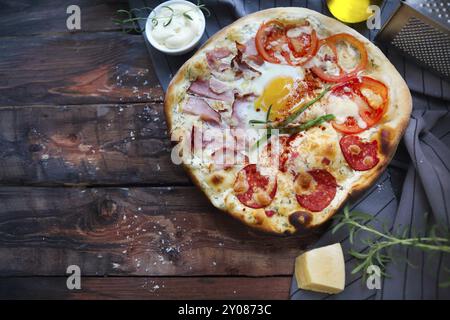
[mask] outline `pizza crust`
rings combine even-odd
[[[208,40],[179,70],[172,80],[165,95],[164,108],[169,129],[171,133],[174,127],[173,116],[179,94],[186,90],[186,78],[189,66],[206,51],[215,48],[224,38],[235,30],[243,29],[247,24],[259,26],[262,22],[272,19],[291,20],[313,17],[319,21],[327,30],[331,30],[335,33],[345,32],[351,34],[365,44],[369,57],[378,65],[377,70],[369,75],[381,78],[389,88],[389,102],[388,111],[379,124],[377,136],[381,150],[379,154],[380,161],[374,169],[362,172],[356,182],[351,187],[347,194],[333,204],[332,208],[318,218],[309,218],[309,213],[300,213],[289,217],[290,226],[282,229],[264,214],[264,209],[253,209],[252,220],[248,215],[237,209],[231,204],[218,205],[213,199],[210,185],[207,185],[190,165],[182,164],[193,181],[211,201],[215,206],[248,225],[263,231],[278,234],[290,234],[298,232],[303,232],[307,229],[318,226],[325,222],[341,208],[349,198],[354,198],[369,188],[383,172],[392,158],[409,121],[412,107],[412,101],[410,92],[405,82],[398,72],[381,51],[381,50],[353,29],[334,19],[308,9],[288,7],[290,8],[273,8],[253,13],[238,20],[221,30]]]

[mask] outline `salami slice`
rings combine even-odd
[[[272,201],[275,196],[277,189],[277,185],[276,176],[273,177],[265,176],[259,173],[255,164],[249,164],[240,171],[237,176],[234,185],[234,192],[241,203],[248,207],[255,208],[262,208],[268,206]]]
[[[297,200],[301,206],[313,212],[317,212],[321,211],[327,207],[335,197],[337,185],[336,181],[333,175],[326,170],[322,169],[315,169],[307,172],[302,172],[297,175],[294,182],[296,195]]]
[[[341,150],[347,162],[352,169],[359,171],[364,171],[369,170],[376,166],[379,162],[378,153],[378,143],[375,139],[369,142],[363,142],[358,136],[352,135],[348,135],[341,138],[340,143]]]

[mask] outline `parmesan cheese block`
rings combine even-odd
[[[319,248],[308,251],[296,258],[295,269],[295,274],[298,286],[301,289],[334,294],[341,292],[345,286],[345,265],[343,253],[340,243],[335,244]]]

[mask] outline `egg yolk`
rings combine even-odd
[[[290,98],[290,94],[293,90],[294,80],[290,77],[283,76],[275,78],[268,83],[265,88],[261,96],[256,100],[255,105],[255,109],[258,110],[259,109],[267,112],[271,105],[271,111],[269,116],[269,120],[276,120],[284,117],[289,110],[290,107],[288,102]]]

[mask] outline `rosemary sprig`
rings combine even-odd
[[[140,12],[144,10],[144,13],[153,10],[151,7],[144,7],[140,8],[134,8],[128,11],[128,10],[121,9],[116,11],[116,17],[111,20],[117,25],[120,26],[123,32],[130,33],[134,32],[135,33],[142,33],[145,29],[140,27],[138,22],[141,20],[147,20],[147,17],[142,17]]]
[[[184,12],[183,15],[184,17],[192,21],[193,21],[193,18],[186,12]]]
[[[145,28],[140,28],[138,22],[141,20],[147,20],[147,17],[142,17],[140,13],[141,10],[145,10],[143,15],[149,15],[146,12],[154,10],[150,7],[144,7],[140,8],[134,8],[128,11],[123,9],[117,10],[116,14],[123,17],[113,18],[113,22],[121,27],[124,32],[131,33],[129,32],[141,33],[145,31]],[[174,11],[170,6],[162,6],[170,11],[170,15],[162,16],[155,16],[151,18],[152,25],[156,27],[159,23],[159,20],[164,19],[163,27],[167,27],[172,22],[174,17],[182,16],[189,20],[193,21],[192,16],[188,13],[198,9],[204,12],[205,16],[208,17],[212,14],[211,13],[204,3],[203,5],[200,0],[198,1],[196,7],[177,14]]]
[[[249,124],[263,124],[265,125],[269,123],[271,123],[266,120],[257,120],[251,119],[253,120],[249,120]]]
[[[318,101],[332,88],[328,85],[320,94],[300,107],[300,108],[290,115],[284,120],[277,123],[269,120],[270,113],[272,106],[272,104],[269,108],[266,117],[266,121],[258,120],[249,120],[249,124],[263,125],[267,128],[268,134],[263,136],[260,140],[258,140],[255,146],[258,148],[262,143],[270,138],[272,129],[280,129],[280,133],[294,133],[306,130],[312,127],[320,124],[326,121],[334,120],[334,115],[330,114],[318,117],[303,124],[298,125],[294,127],[287,127],[287,125],[296,120],[304,111]]]
[[[254,146],[255,147],[258,149],[262,143],[270,139],[272,132],[270,126],[267,130],[267,132],[258,140]],[[270,114],[272,109],[272,105],[270,105],[267,112],[266,117],[266,119],[264,123],[268,123],[269,121]]]
[[[343,209],[343,214],[337,216],[339,220],[332,230],[333,234],[346,225],[349,229],[349,242],[353,244],[355,236],[358,232],[364,231],[375,237],[363,240],[369,248],[364,252],[358,252],[354,250],[349,250],[349,254],[359,260],[359,264],[352,270],[352,274],[363,272],[363,276],[366,276],[365,270],[371,265],[379,265],[382,276],[388,276],[385,271],[386,264],[394,259],[391,249],[397,246],[411,247],[430,252],[439,252],[450,253],[450,236],[445,237],[437,235],[434,227],[428,236],[408,236],[409,230],[405,228],[396,232],[386,230],[382,232],[366,224],[374,219],[373,216],[359,212],[350,212],[348,206]]]
[[[254,148],[258,149],[264,142],[269,140],[272,134],[272,133],[271,129],[268,129],[266,133],[258,140],[254,146]]]
[[[278,128],[284,127],[296,120],[304,111],[317,102],[331,89],[331,86],[327,86],[320,94],[300,107],[299,109],[295,111],[284,120],[278,124],[277,125]]]
[[[315,103],[319,101],[330,89],[332,87],[328,86],[320,93],[320,94],[313,99],[309,101],[296,110],[290,115],[287,118],[280,122],[269,121],[269,117],[267,115],[266,121],[256,120],[249,120],[250,125],[251,124],[263,124],[267,126],[268,127],[284,129],[286,126],[294,121],[307,109]],[[271,107],[270,105],[269,110]]]
[[[174,16],[174,10],[169,6],[162,6],[162,8],[165,8],[171,11],[171,15],[170,15],[168,20],[165,22],[163,24],[164,27],[168,26],[171,23]],[[156,16],[152,18],[152,23],[155,27],[158,23],[158,21]]]
[[[266,117],[266,123],[269,122],[270,114],[272,109],[272,105],[270,105],[267,112]]]
[[[205,13],[206,17],[209,17],[211,14],[209,10],[206,6],[205,4],[201,4],[201,1],[198,1],[196,7],[196,8],[189,9],[178,14],[174,12],[174,10],[169,6],[162,6],[162,8],[165,8],[171,11],[170,15],[168,16],[155,16],[152,18],[152,22],[153,26],[157,26],[159,22],[157,21],[160,19],[169,19],[163,23],[163,26],[166,27],[172,22],[173,18],[178,16],[182,16],[189,20],[193,21],[193,19],[189,14],[189,12],[191,12],[197,9],[199,9]]]
[[[304,131],[310,128],[321,124],[324,122],[330,121],[336,118],[333,114],[325,114],[327,115],[320,116],[316,118],[299,125],[299,126],[287,128],[285,129],[281,129],[281,133],[287,133],[291,134],[301,132],[299,131]]]

